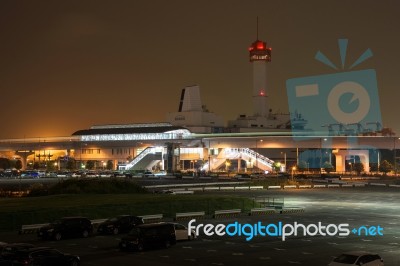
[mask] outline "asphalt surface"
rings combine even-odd
[[[242,196],[258,198],[266,197],[284,199],[285,206],[299,206],[305,208],[305,212],[300,213],[274,214],[255,216],[244,214],[236,218],[202,219],[196,223],[227,224],[235,222],[253,224],[260,221],[264,224],[281,222],[292,224],[296,222],[307,225],[322,222],[323,225],[348,223],[350,230],[364,226],[379,226],[383,228],[383,236],[359,236],[352,233],[348,236],[305,236],[301,234],[297,236],[289,236],[284,242],[280,237],[258,236],[247,242],[244,236],[207,236],[203,234],[193,241],[182,241],[167,249],[157,249],[140,252],[120,252],[117,247],[120,239],[124,235],[101,236],[95,235],[85,239],[71,239],[59,241],[40,241],[33,234],[19,235],[14,232],[0,234],[0,241],[11,242],[28,242],[40,246],[50,246],[69,253],[79,255],[82,261],[82,265],[94,265],[99,266],[112,265],[116,266],[135,265],[311,265],[326,265],[336,256],[346,251],[361,250],[377,253],[384,258],[385,265],[400,265],[400,188],[367,188],[360,188],[285,190],[272,190],[232,192],[217,192],[225,194],[238,194]]]

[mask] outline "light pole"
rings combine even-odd
[[[294,172],[296,169],[296,167],[294,166],[290,169],[293,170],[291,172],[291,176],[293,182],[294,179]]]
[[[255,153],[256,161],[256,169],[258,173],[258,152],[259,154],[258,145],[258,141],[256,138],[256,155]],[[260,142],[264,142],[263,141],[261,138]]]
[[[286,168],[287,164],[287,161],[286,152],[282,152],[280,153],[284,155],[284,162],[285,172],[287,172],[287,166]]]
[[[350,170],[350,175],[352,175],[352,170],[353,172],[352,168],[352,164],[353,163],[349,162]]]
[[[211,170],[211,150],[210,145],[210,141],[209,139],[209,143],[208,156],[208,163],[209,171],[208,171],[210,174]]]

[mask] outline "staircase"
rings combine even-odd
[[[227,159],[232,160],[238,159],[240,158],[247,161],[252,161],[256,163],[252,164],[263,171],[272,171],[272,166],[275,161],[271,160],[263,155],[252,150],[248,148],[225,148],[217,157],[216,159],[211,159],[213,160],[211,166],[211,171],[217,169],[223,165]],[[203,165],[202,170],[209,171],[209,161]]]
[[[135,157],[132,161],[127,164],[125,170],[143,170],[151,168],[156,163],[161,160],[162,160],[162,152],[163,148],[161,147],[148,147]]]

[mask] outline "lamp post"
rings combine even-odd
[[[282,152],[280,153],[284,155],[284,162],[285,172],[287,172],[287,167],[286,169],[287,163],[287,161],[286,152]]]
[[[257,169],[256,170],[258,171],[258,156],[259,152],[258,147],[258,141],[256,138],[256,155],[255,153],[256,161],[256,167]],[[263,141],[261,138],[260,142],[264,142]]]
[[[209,171],[208,171],[210,174],[211,170],[211,152],[210,141],[209,139],[209,143],[208,156],[208,165]]]
[[[352,175],[352,170],[353,172],[352,168],[352,164],[353,163],[349,162],[350,170],[350,175]]]
[[[291,172],[291,176],[293,182],[294,179],[294,172],[296,169],[296,167],[294,166],[290,169],[293,170]]]

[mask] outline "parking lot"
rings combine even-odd
[[[321,222],[325,224],[333,224],[348,223],[350,228],[362,226],[374,226],[380,225],[383,229],[383,236],[358,236],[351,234],[345,237],[337,236],[305,236],[289,237],[285,242],[278,237],[258,236],[247,242],[244,237],[216,236],[209,237],[201,234],[196,240],[180,242],[168,249],[158,249],[141,252],[120,252],[117,247],[120,239],[123,235],[101,236],[95,235],[86,239],[71,239],[60,241],[39,241],[34,234],[19,235],[13,232],[1,234],[1,241],[12,242],[28,242],[40,246],[48,246],[55,247],[65,252],[80,255],[83,265],[130,265],[134,263],[143,263],[147,265],[252,265],[263,263],[270,265],[327,265],[333,257],[345,251],[364,250],[380,254],[385,259],[385,265],[400,265],[400,215],[398,203],[400,195],[397,190],[389,188],[355,188],[350,189],[263,191],[219,192],[229,194],[234,193],[249,197],[283,197],[286,206],[300,206],[305,208],[305,212],[301,213],[273,214],[258,216],[251,216],[244,214],[235,218],[224,218],[214,219],[210,217],[197,221],[197,223],[227,224],[237,221],[243,224],[248,223],[253,224],[259,221],[263,223],[299,223],[308,224]]]

